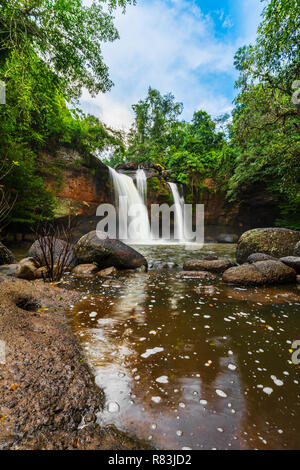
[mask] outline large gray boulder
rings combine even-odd
[[[300,273],[300,257],[290,256],[288,257],[284,257],[280,259],[280,261],[292,268],[298,273]]]
[[[245,263],[250,255],[254,253],[263,253],[278,258],[286,256],[293,256],[295,245],[300,239],[300,232],[282,228],[261,228],[255,229],[243,233],[238,242],[236,250],[236,259],[239,264]]]
[[[38,262],[39,266],[45,266],[47,259],[49,264],[52,264],[51,257],[53,257],[53,264],[60,264],[64,258],[65,260],[65,266],[73,267],[78,264],[74,252],[74,246],[69,244],[69,245],[63,240],[58,239],[54,238],[52,239],[48,237],[43,237],[42,239],[36,240],[30,248],[28,252],[27,256],[32,258]]]
[[[266,261],[261,261],[251,264],[244,264],[240,266],[230,268],[223,273],[223,281],[227,283],[249,286],[250,285],[256,286],[296,283],[296,271],[280,261],[268,260]]]
[[[114,266],[119,269],[134,269],[143,266],[147,266],[147,260],[138,252],[121,241],[116,239],[102,238],[103,234],[99,233],[100,236],[97,235],[97,231],[92,231],[80,238],[75,245],[75,254],[79,262],[83,264],[96,263],[101,269]]]
[[[185,262],[183,267],[184,271],[206,271],[216,273],[222,273],[233,265],[232,264],[229,260],[224,259],[210,260],[198,260],[194,259],[196,260],[190,260]]]
[[[16,260],[12,252],[0,242],[0,265],[12,264],[15,263]]]

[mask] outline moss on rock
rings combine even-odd
[[[249,256],[254,253],[264,253],[279,258],[286,256],[293,256],[294,248],[297,242],[300,241],[300,232],[282,228],[257,228],[243,233],[238,242],[236,252],[236,259],[239,264],[246,262]]]

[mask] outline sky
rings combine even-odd
[[[234,55],[238,48],[255,40],[257,28],[261,18],[262,5],[260,0],[137,0],[137,5],[128,7],[126,13],[115,12],[115,23],[121,38],[113,43],[104,44],[102,50],[104,61],[108,66],[114,86],[111,91],[93,98],[85,90],[79,103],[84,111],[95,115],[111,127],[128,130],[133,122],[132,104],[146,97],[149,86],[157,89],[163,94],[170,92],[174,94],[176,101],[182,102],[184,106],[183,119],[190,120],[195,110],[203,109],[214,117],[231,111],[235,93],[234,84],[237,74],[233,65]]]

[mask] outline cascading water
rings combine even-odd
[[[114,187],[117,207],[119,205],[120,197],[127,197],[127,213],[123,210],[119,210],[119,227],[127,227],[128,233],[126,240],[131,243],[139,243],[141,244],[150,243],[151,239],[151,232],[147,209],[144,201],[134,183],[132,178],[124,174],[119,173],[111,167],[108,167]]]
[[[184,197],[180,195],[178,189],[177,184],[170,182],[168,184],[171,190],[173,196],[175,208],[175,213],[174,228],[175,226],[174,238],[175,238],[181,242],[185,242],[184,225],[184,203],[185,205]]]
[[[136,173],[136,176],[137,188],[140,196],[146,205],[147,199],[147,178],[145,173],[143,169],[138,169]]]

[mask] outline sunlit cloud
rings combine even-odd
[[[140,0],[137,6],[129,7],[125,15],[117,13],[115,22],[120,34],[121,39],[112,44],[106,44],[103,48],[103,56],[110,69],[110,74],[115,85],[111,92],[105,95],[101,94],[92,99],[86,92],[83,96],[81,102],[83,109],[98,116],[112,127],[130,128],[133,116],[131,105],[146,96],[149,86],[159,89],[163,93],[172,92],[177,100],[184,103],[183,119],[191,119],[193,112],[198,109],[205,109],[214,116],[230,111],[234,94],[234,82],[236,78],[236,72],[233,66],[233,57],[239,47],[254,40],[261,8],[259,0],[239,1],[238,17],[226,11],[213,8],[211,13],[204,13],[200,2],[189,0]]]

